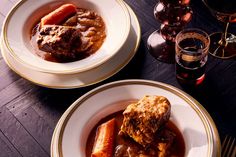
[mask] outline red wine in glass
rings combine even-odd
[[[154,15],[157,20],[161,23],[161,25],[160,29],[153,32],[149,37],[147,41],[147,46],[150,53],[154,58],[160,61],[168,63],[174,63],[175,59],[175,38],[176,36],[191,19],[192,17],[192,10],[189,6],[190,0],[160,0],[156,5],[154,8]]]
[[[207,59],[208,50],[210,42],[209,36],[204,32],[198,29],[187,29],[182,31],[177,35],[176,40],[176,54],[175,58],[176,62],[176,75],[177,79],[181,84],[186,85],[196,86],[202,83],[205,77],[205,70]]]

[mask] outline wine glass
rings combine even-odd
[[[210,39],[207,33],[202,30],[194,28],[188,28],[190,29],[185,29],[180,32],[176,37],[176,44],[175,48],[176,52],[175,58],[176,62],[176,77],[179,83],[184,86],[187,87],[195,87],[199,85],[204,81],[205,75],[206,62],[207,62],[209,47],[210,43]]]
[[[210,38],[211,42],[210,45],[209,52],[212,56],[223,59],[227,59],[231,58],[236,57],[236,36],[233,34],[228,32],[228,28],[230,23],[236,23],[236,1],[234,0],[203,0],[204,3],[211,12],[217,19],[225,24],[224,32],[217,32],[210,34]]]
[[[147,46],[150,53],[154,58],[160,61],[168,63],[174,63],[175,53],[175,39],[176,35],[180,32],[187,23],[189,23],[192,17],[192,10],[189,6],[190,2],[190,0],[161,0],[155,5],[154,10],[154,15],[157,20],[161,23],[161,25],[160,29],[153,32],[149,37],[147,41]]]

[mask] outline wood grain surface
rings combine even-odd
[[[84,88],[77,89],[59,90],[45,88],[37,86],[22,78],[15,73],[8,67],[0,54],[0,157],[45,157],[50,156],[50,144],[53,131],[58,120],[63,113],[69,106],[74,101],[79,97],[88,91],[102,84],[117,80],[130,79],[144,79],[157,81],[167,83],[184,90],[190,94],[200,102],[207,110],[215,121],[222,139],[227,134],[236,137],[236,63],[235,59],[227,60],[220,60],[209,56],[207,66],[206,79],[203,85],[195,90],[189,91],[181,87],[178,83],[175,77],[175,65],[163,63],[156,60],[150,55],[146,47],[146,42],[149,35],[155,30],[159,28],[160,24],[153,16],[153,9],[157,1],[155,0],[125,0],[135,12],[138,17],[141,26],[142,34],[142,38],[140,46],[137,53],[128,65],[117,74],[106,80],[95,85]],[[191,4],[194,14],[193,18],[187,27],[193,27],[202,29],[209,33],[217,31],[222,31],[222,24],[217,21],[210,13],[200,0],[192,0]],[[19,0],[0,0],[0,26],[2,26],[3,22],[9,11]],[[236,33],[236,25],[231,25],[229,31]]]

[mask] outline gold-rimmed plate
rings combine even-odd
[[[36,1],[26,0],[22,0],[14,6],[7,16],[3,25],[2,34],[3,41],[7,50],[8,50],[11,57],[21,64],[27,67],[36,71],[53,74],[73,74],[90,70],[99,66],[110,60],[111,58],[115,56],[127,41],[130,31],[131,26],[129,12],[123,0],[95,0],[62,0],[58,1],[52,0],[44,0]],[[71,3],[75,5],[80,8],[85,8],[94,11],[103,18],[105,25],[106,37],[100,48],[93,54],[83,59],[77,61],[64,63],[59,63],[47,61],[41,58],[34,53],[34,49],[30,43],[30,35],[32,30],[44,15],[49,13],[57,8],[62,5],[67,3]]]
[[[146,95],[161,95],[166,97],[170,102],[172,106],[170,120],[176,125],[183,135],[185,143],[185,156],[188,157],[200,157],[198,156],[211,157],[220,156],[220,139],[215,124],[205,109],[195,100],[191,96],[172,86],[162,83],[144,80],[125,80],[111,83],[104,85],[93,90],[81,97],[70,106],[61,117],[54,131],[51,146],[51,157],[64,157],[85,156],[86,142],[90,132],[97,122],[108,115],[124,109],[126,105],[117,105],[117,102],[126,100],[139,99]]]
[[[6,62],[13,71],[14,71],[24,78],[38,85],[50,88],[64,89],[71,88],[77,88],[86,86],[97,83],[106,79],[110,77],[116,73],[124,67],[133,57],[138,49],[141,37],[141,32],[139,23],[137,18],[133,11],[129,7],[129,13],[131,17],[131,27],[129,35],[127,40],[118,53],[112,58],[100,66],[91,70],[75,74],[62,75],[52,74],[36,71],[25,66],[20,63],[11,56],[4,42],[1,43],[2,50],[2,54]]]

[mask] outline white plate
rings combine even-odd
[[[211,157],[220,156],[220,139],[214,122],[204,108],[195,100],[190,96],[176,88],[169,85],[152,81],[142,80],[127,80],[123,81],[119,81],[107,84],[97,88],[89,92],[74,102],[65,112],[60,119],[54,131],[51,146],[51,157],[76,157],[78,156],[85,157],[85,147],[88,136],[91,130],[97,122],[106,116],[117,111],[123,110],[126,106],[122,105],[118,106],[114,103],[124,100],[139,99],[146,95],[161,95],[167,97],[172,106],[171,113],[171,119],[177,126],[182,133],[184,138],[186,150],[185,155],[187,157]]]
[[[126,42],[118,53],[112,58],[103,64],[96,68],[83,72],[76,74],[65,75],[61,75],[45,73],[31,69],[23,65],[17,60],[16,60],[9,54],[10,52],[6,49],[6,45],[2,42],[2,54],[5,60],[11,69],[17,73],[24,78],[38,85],[50,88],[75,88],[87,86],[102,81],[118,72],[121,69],[130,61],[135,54],[138,48],[140,41],[141,34],[140,27],[138,20],[136,16],[129,7],[129,11],[131,16],[131,24],[132,24],[129,36]]]
[[[121,48],[126,41],[128,37],[130,30],[130,18],[128,10],[122,0],[62,0],[58,1],[54,0],[42,0],[38,1],[26,0],[22,0],[11,10],[6,19],[3,26],[3,39],[5,43],[6,47],[10,53],[12,57],[29,68],[39,71],[44,72],[62,74],[69,74],[81,72],[94,68],[104,63],[113,57]],[[39,22],[40,18],[51,11],[65,3],[72,3],[79,7],[85,8],[96,11],[104,20],[106,27],[106,33],[107,37],[99,50],[94,54],[84,59],[78,61],[66,63],[57,63],[44,60],[33,53],[33,48],[30,43],[30,34],[31,30],[36,23]]]

